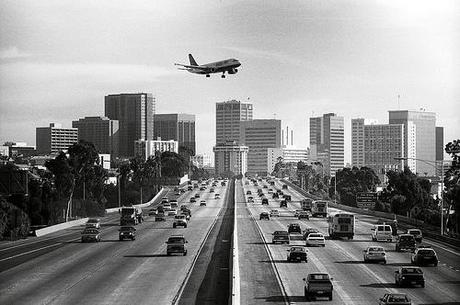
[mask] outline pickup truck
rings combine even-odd
[[[423,273],[422,269],[418,267],[408,266],[404,266],[399,268],[399,269],[395,271],[395,282],[396,286],[400,287],[406,285],[419,285],[423,288],[425,286],[425,282]]]
[[[308,274],[307,278],[302,280],[305,282],[304,292],[306,300],[309,301],[313,298],[322,297],[326,297],[330,300],[334,299],[333,298],[333,289],[332,278],[330,278],[328,274],[322,273],[311,273],[313,274]]]

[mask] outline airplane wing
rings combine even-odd
[[[187,70],[192,69],[196,69],[204,71],[208,71],[211,70],[207,67],[200,66],[196,66],[181,64],[176,63],[173,65],[185,67],[183,68],[178,68],[181,69]]]

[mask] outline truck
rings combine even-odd
[[[309,301],[313,298],[322,297],[326,297],[330,300],[334,299],[333,298],[333,289],[332,278],[330,278],[328,274],[324,273],[312,273],[308,274],[307,278],[302,280],[305,282],[304,293],[306,300]]]
[[[142,222],[143,220],[142,209],[137,207],[132,206],[130,207],[122,207],[120,211],[120,226],[124,226],[135,225]]]

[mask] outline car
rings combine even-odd
[[[100,229],[101,227],[101,220],[98,218],[89,218],[85,225],[85,228],[91,228]]]
[[[270,211],[270,216],[273,217],[278,217],[280,216],[280,212],[277,210],[275,209]]]
[[[215,191],[215,189],[214,188],[210,188],[210,193],[214,193]]]
[[[200,195],[201,194],[197,193],[193,196],[196,198],[200,198]]]
[[[422,235],[422,231],[419,229],[408,229],[407,232],[407,234],[409,234],[413,235],[416,241],[416,242],[421,243],[423,238]]]
[[[158,212],[158,210],[154,208],[153,208],[149,210],[148,213],[149,216],[155,216]]]
[[[307,301],[309,301],[313,298],[322,297],[326,297],[330,300],[334,299],[333,298],[333,289],[332,278],[330,278],[328,274],[324,273],[311,273],[313,274],[308,274],[307,278],[302,280],[305,282],[304,290],[304,294]]]
[[[303,232],[303,239],[306,240],[309,234],[312,233],[318,233],[319,231],[317,229],[309,227],[307,227]]]
[[[263,188],[267,189],[269,187],[267,185],[263,185]]]
[[[278,193],[273,193],[272,196],[273,199],[278,199],[279,197]]]
[[[247,192],[246,190],[246,195],[252,195],[252,193],[249,189]]]
[[[396,240],[395,249],[396,252],[406,251],[408,250],[412,252],[415,250],[416,243],[415,238],[413,235],[409,234],[400,234],[397,238]]]
[[[167,244],[167,255],[170,256],[171,254],[178,253],[185,255],[183,256],[187,255],[187,250],[186,243],[189,243],[188,242],[183,235],[171,235],[165,243]]]
[[[171,200],[170,202],[171,208],[177,209],[178,207],[178,201],[176,200]]]
[[[283,198],[288,202],[292,201],[292,199],[291,195],[285,195],[287,194],[283,195]]]
[[[408,285],[412,286],[417,285],[419,285],[423,288],[425,285],[425,281],[422,269],[418,267],[408,266],[401,266],[403,267],[399,267],[399,269],[395,271],[395,282],[396,286],[400,287]]]
[[[280,243],[282,244],[285,243],[289,244],[290,243],[290,239],[289,234],[287,231],[276,231],[271,235],[273,235],[272,242],[273,244]]]
[[[269,194],[273,194],[273,189],[269,188],[268,191]]]
[[[99,229],[93,228],[86,228],[82,231],[81,236],[81,243],[94,241],[98,243],[101,239],[101,234]]]
[[[370,246],[363,250],[363,259],[365,263],[370,262],[382,262],[386,265],[386,254],[384,248],[380,246]]]
[[[180,209],[181,211],[189,209],[186,204],[182,204],[180,207]]]
[[[311,233],[307,236],[306,241],[306,246],[320,246],[325,247],[325,239],[323,234],[321,233]]]
[[[297,233],[301,234],[302,233],[300,225],[297,223],[292,223],[288,225],[288,232],[289,234],[293,233]]]
[[[221,186],[226,186],[226,182],[224,181],[222,181],[221,184]]]
[[[163,202],[161,206],[165,209],[167,209],[171,208],[171,204],[168,202],[164,203]]]
[[[377,224],[371,229],[372,231],[372,240],[375,241],[392,241],[392,229],[390,225],[382,224]]]
[[[294,212],[294,217],[298,217],[300,212],[304,211],[301,209],[296,209]]]
[[[125,239],[125,238],[130,239],[134,241],[135,239],[136,233],[136,229],[132,226],[121,226],[119,230],[119,240],[121,241]]]
[[[269,220],[270,220],[270,216],[268,212],[261,212],[260,215],[260,220],[264,219]]]
[[[170,202],[169,201],[168,197],[162,197],[162,201],[161,202],[162,204],[166,203]]]
[[[190,203],[195,203],[196,201],[195,197],[191,197],[190,199]]]
[[[281,200],[280,203],[280,207],[287,207],[287,203],[286,200]]]
[[[166,221],[165,213],[163,212],[158,212],[156,216],[155,214],[155,221]]]
[[[288,186],[285,184],[283,184],[282,187],[282,189],[288,189]]]
[[[167,211],[167,216],[176,216],[178,213],[176,209],[172,209],[172,208]]]
[[[411,256],[411,262],[412,264],[421,266],[422,265],[427,265],[432,264],[435,266],[439,265],[438,264],[438,258],[436,252],[431,248],[424,246],[425,247],[420,247],[416,248],[414,252]]]
[[[206,189],[206,187],[204,186],[202,186],[198,189],[201,191],[207,190]]]
[[[200,202],[200,206],[206,206],[206,200],[201,200]]]
[[[262,205],[268,205],[269,203],[268,199],[266,198],[262,198]]]
[[[187,222],[186,215],[176,215],[173,224],[173,228],[175,228],[179,226],[181,226],[185,228],[187,228]]]
[[[249,203],[254,203],[254,199],[251,197],[249,197],[247,201]]]
[[[305,219],[309,220],[310,214],[309,212],[305,211],[301,211],[298,215],[298,219]]]
[[[307,253],[308,249],[307,251],[303,246],[292,246],[290,249],[286,250],[288,252],[287,257],[287,262],[297,261],[301,262],[303,261],[308,262]]]
[[[216,198],[214,199],[220,199],[220,194],[218,193],[216,193],[214,197]]]
[[[398,293],[386,293],[383,297],[379,299],[379,305],[411,305],[412,303],[410,299],[406,294]]]

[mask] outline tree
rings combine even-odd
[[[458,233],[460,229],[460,185],[460,139],[458,139],[453,141],[446,144],[445,149],[446,153],[450,155],[452,159],[452,163],[450,167],[446,173],[444,179],[444,184],[445,192],[443,195],[444,200],[449,206],[449,210],[452,209],[454,210],[454,214],[448,217],[446,226],[450,229]]]
[[[367,167],[354,167],[352,168],[345,168],[337,171],[336,176],[332,178],[330,185],[329,192],[332,197],[334,194],[334,187],[335,187],[340,198],[340,203],[351,206],[356,206],[356,197],[357,193],[364,192],[374,192],[377,185],[380,184],[380,180],[373,170]],[[337,179],[337,182],[335,183],[334,179]]]
[[[161,170],[162,176],[171,177],[180,177],[184,176],[184,174],[188,169],[188,163],[183,157],[176,153],[172,152],[166,152],[161,153]]]

